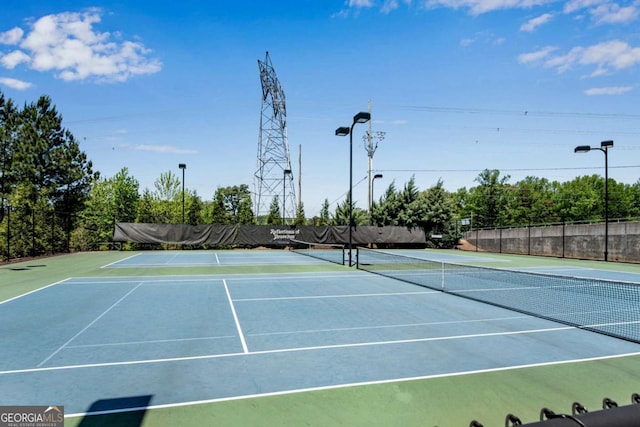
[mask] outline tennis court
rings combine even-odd
[[[547,369],[527,385],[528,390],[515,391],[512,402],[501,400],[502,408],[493,408],[492,414],[503,422],[505,415],[518,405],[516,394],[543,395],[558,384],[545,384],[544,377],[565,366],[568,373],[577,367],[596,366],[593,378],[581,378],[562,386],[590,392],[589,399],[597,400],[613,393],[617,397],[630,394],[630,387],[639,385],[640,371],[626,370],[608,376],[617,381],[616,389],[611,384],[591,384],[590,391],[581,386],[608,374],[599,371],[603,365],[622,363],[624,366],[640,356],[639,344],[340,265],[333,265],[288,251],[171,251],[171,252],[81,254],[47,260],[45,265],[0,270],[0,284],[16,294],[4,296],[0,305],[0,404],[64,404],[68,422],[86,422],[97,418],[89,415],[144,412],[152,420],[154,412],[180,409],[182,415],[197,406],[198,416],[209,407],[211,414],[224,413],[222,405],[260,405],[261,399],[319,399],[309,405],[324,407],[328,395],[342,396],[346,389],[356,393],[372,387],[423,387],[428,395],[445,394],[431,400],[445,399],[447,388],[435,384],[448,379],[450,384],[465,378],[480,387],[490,388],[491,375],[513,375],[514,387],[526,371]],[[451,252],[414,251],[413,255],[433,259],[438,257],[515,268],[640,282],[640,268],[624,265],[625,271],[593,268],[599,264],[574,262],[562,266],[557,260],[538,260],[539,266],[517,265],[513,258]],[[428,410],[426,425],[460,425],[452,422],[457,416],[467,423],[488,413],[484,402],[465,407],[465,414],[438,413],[427,402],[412,402]],[[349,424],[372,425],[384,418],[375,415],[380,408],[357,411],[363,403],[351,402],[355,418]],[[292,413],[290,420],[308,416],[307,425],[327,425],[327,418]],[[282,425],[282,415],[272,415],[272,421],[260,414],[261,425]],[[412,412],[410,394],[388,404],[399,404]],[[236,414],[237,425],[252,425],[245,417]],[[544,401],[531,403],[533,412],[539,411]],[[329,418],[340,415],[339,404]],[[342,419],[334,419],[332,425],[348,422]],[[580,400],[581,396],[567,396],[566,399]],[[262,271],[247,271],[247,265]]]
[[[140,268],[147,267],[160,268],[164,267],[233,266],[278,265],[291,265],[322,264],[324,261],[295,256],[291,256],[283,251],[256,250],[255,253],[244,251],[187,251],[155,252],[139,253],[105,266],[103,268]]]

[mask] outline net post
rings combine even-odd
[[[356,247],[356,269],[359,269],[359,247]],[[344,253],[343,256],[344,258]]]
[[[444,292],[445,286],[445,263],[443,262],[441,262],[441,288]]]

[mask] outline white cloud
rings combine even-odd
[[[12,69],[21,63],[28,63],[31,59],[29,55],[19,50],[15,50],[3,56],[0,56],[0,64],[8,69]]]
[[[23,31],[20,27],[16,27],[12,29],[2,33],[0,33],[0,44],[13,45],[17,44],[23,36]]]
[[[524,24],[521,24],[520,31],[528,32],[532,32],[538,27],[548,22],[553,18],[553,14],[547,13],[531,19]]]
[[[558,0],[426,0],[424,5],[428,8],[446,7],[456,9],[469,9],[472,15],[478,15],[496,10],[517,9],[524,9],[556,2]]]
[[[628,86],[619,86],[615,87],[592,88],[584,91],[585,94],[590,96],[601,95],[618,95],[626,93],[632,91],[634,87]]]
[[[402,2],[403,3],[407,6],[410,7],[412,3],[412,0],[384,0],[382,5],[381,8],[381,12],[385,14],[389,14],[391,12],[399,8]]]
[[[105,82],[125,81],[135,75],[156,73],[160,71],[162,65],[159,60],[151,57],[151,51],[139,42],[121,40],[119,33],[97,32],[94,27],[101,22],[100,12],[97,8],[81,13],[73,13],[69,12],[44,16],[35,21],[26,35],[15,29],[1,34],[0,38],[17,43],[22,50],[3,55],[0,63],[6,68],[12,68],[21,63],[28,63],[31,69],[43,72],[53,71],[57,77],[66,80],[91,80]]]
[[[567,14],[571,14],[586,9],[588,13],[596,24],[610,24],[627,23],[637,20],[640,15],[640,0],[630,0],[630,5],[622,7],[613,0],[567,0],[562,10]],[[462,9],[468,9],[470,14],[477,15],[499,10],[527,9],[559,2],[561,0],[418,0],[417,4],[421,7],[428,9],[439,8]],[[414,4],[414,0],[345,0],[345,8],[333,16],[344,18],[350,16],[352,11],[355,16],[362,9],[378,8],[381,13],[388,14],[404,5],[410,7]],[[532,32],[538,27],[548,22],[553,18],[553,14],[546,13],[521,25],[520,30],[526,32]],[[586,14],[577,14],[575,19],[583,19]]]
[[[598,24],[611,24],[626,23],[634,21],[638,18],[638,8],[634,5],[625,7],[621,7],[617,4],[613,3],[605,3],[591,9],[590,13],[594,20]]]
[[[570,0],[565,5],[564,12],[568,14],[576,12],[583,9],[586,9],[594,22],[598,25],[628,23],[637,20],[640,15],[638,8],[640,4],[637,0],[632,3],[628,6],[622,7],[617,3],[607,0]]]
[[[547,57],[558,48],[551,46],[547,46],[539,50],[528,53],[522,54],[518,56],[518,62],[525,64],[535,62],[537,62]]]
[[[640,63],[640,48],[631,46],[626,42],[618,40],[605,42],[586,47],[575,47],[565,54],[554,56],[550,55],[555,49],[548,47],[536,52],[519,55],[518,60],[522,63],[539,62],[543,60],[543,65],[548,68],[552,68],[561,73],[566,71],[576,66],[595,66],[595,70],[592,72],[591,77],[607,74],[614,70],[619,70],[629,68]]]
[[[565,4],[564,8],[564,12],[568,14],[575,12],[582,9],[589,8],[601,4],[607,0],[570,0]]]
[[[25,90],[33,86],[31,83],[11,78],[0,78],[0,84],[4,85],[13,89],[20,90]]]
[[[479,32],[476,32],[473,37],[461,39],[459,43],[463,47],[467,47],[473,44],[478,43],[486,44],[494,46],[498,46],[504,44],[506,39],[502,37],[498,37],[493,33],[489,31],[483,31]]]
[[[373,0],[349,0],[348,5],[350,7],[362,8],[365,7],[367,8],[375,6],[374,5],[372,1]]]
[[[399,3],[398,0],[385,0],[383,5],[381,9],[381,12],[387,14],[394,10],[395,10],[399,7]]]
[[[465,38],[460,41],[460,45],[463,47],[467,47],[473,44],[476,40],[473,38]]]

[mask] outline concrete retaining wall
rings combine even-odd
[[[472,230],[465,233],[465,239],[480,251],[503,253],[547,256],[583,259],[604,260],[605,246],[605,224],[568,224],[539,227],[511,228],[483,230]],[[608,261],[614,261],[640,263],[640,222],[611,222],[608,228]]]

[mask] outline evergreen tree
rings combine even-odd
[[[294,220],[294,225],[297,226],[302,226],[306,225],[306,221],[303,203],[301,201],[299,205],[297,208],[296,213],[296,217]]]
[[[399,197],[399,202],[400,208],[397,217],[397,225],[403,226],[409,228],[416,227],[426,215],[424,203],[419,199],[420,192],[415,183],[415,178],[411,177],[400,194]]]
[[[424,229],[427,236],[438,235],[442,237],[435,239],[431,239],[430,243],[436,247],[451,247],[456,244],[460,236],[455,222],[456,220],[451,200],[452,198],[445,190],[443,186],[443,182],[439,180],[436,185],[422,193],[420,197],[424,206],[424,215],[418,224]]]
[[[16,209],[27,214],[16,217],[16,226],[21,221],[29,224],[31,242],[29,254],[35,255],[45,251],[44,235],[56,235],[56,225],[52,219],[58,212],[65,215],[64,232],[68,237],[74,225],[71,220],[77,218],[76,214],[82,209],[93,180],[98,178],[98,174],[92,172],[92,163],[88,161],[71,132],[62,127],[62,118],[48,96],[41,96],[36,103],[26,104],[16,117],[16,137],[12,157],[13,177],[20,186],[20,197],[15,197],[12,203]],[[49,244],[49,250],[55,249]]]
[[[141,223],[156,223],[155,207],[156,203],[155,202],[153,193],[149,189],[145,188],[137,203],[137,211],[136,222]]]
[[[197,225],[201,223],[203,207],[202,201],[195,190],[185,190],[185,223],[192,225]]]
[[[374,206],[372,214],[372,221],[374,225],[381,226],[394,226],[400,224],[398,219],[402,206],[400,198],[397,192],[396,193],[395,181],[392,181],[389,185],[380,199],[380,202]]]
[[[282,219],[280,207],[278,197],[275,195],[271,203],[269,212],[267,218],[267,225],[282,225]]]
[[[320,213],[320,216],[316,225],[321,226],[325,226],[330,225],[331,221],[331,219],[329,209],[330,204],[329,203],[328,199],[325,199],[322,205]]]
[[[5,212],[5,206],[18,181],[13,166],[13,159],[16,148],[17,140],[17,131],[18,111],[11,99],[5,99],[4,94],[0,91],[0,222]]]
[[[347,198],[342,204],[338,203],[334,212],[333,219],[332,217],[331,225],[349,225],[349,214],[350,210],[349,201],[349,195]],[[352,208],[353,209],[352,214],[353,226],[361,225],[366,225],[368,222],[368,216],[367,212],[356,206],[356,202],[354,202]]]
[[[252,210],[252,205],[251,194],[249,188],[245,183],[238,186],[224,187],[218,188],[214,194],[213,217],[215,224],[255,224],[255,216]]]
[[[230,224],[231,220],[226,209],[224,197],[224,193],[217,190],[214,195],[214,199],[212,205],[211,223],[214,224],[224,225],[225,224]]]

